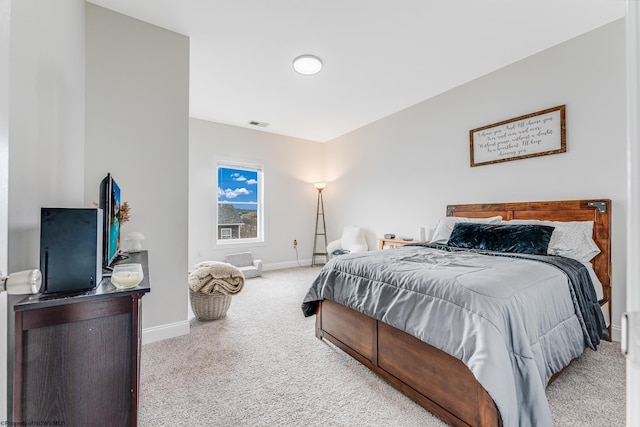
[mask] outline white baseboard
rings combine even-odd
[[[305,259],[301,260],[295,261],[290,261],[278,263],[272,263],[263,265],[263,271],[285,269],[299,267],[309,267],[311,263],[311,259]]]
[[[153,327],[142,329],[142,344],[145,344],[166,339],[189,334],[190,330],[189,320],[184,320],[184,321]]]
[[[616,325],[613,325],[612,323],[611,328],[612,341],[621,342],[621,327]]]

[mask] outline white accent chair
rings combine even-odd
[[[228,254],[225,259],[225,262],[230,264],[238,268],[243,274],[245,278],[252,278],[261,276],[263,263],[262,264],[262,260],[254,260],[251,252],[241,252],[243,253]]]
[[[345,250],[351,253],[368,251],[368,246],[365,235],[364,229],[355,225],[349,225],[344,228],[342,236],[340,239],[332,241],[327,244],[327,253],[331,256],[336,250]]]

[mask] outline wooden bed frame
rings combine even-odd
[[[497,426],[502,424],[499,412],[490,396],[461,361],[434,347],[406,333],[330,300],[323,300],[318,307],[316,318],[316,337],[327,340],[354,358],[447,423],[456,426]],[[604,298],[600,302],[601,306],[607,306],[609,331],[610,337],[611,311],[611,284],[610,199],[589,200],[453,205],[447,206],[447,216],[472,217],[476,218],[500,215],[506,220],[515,219],[536,219],[560,221],[594,221],[594,240],[602,252],[592,260],[595,271],[603,286]]]

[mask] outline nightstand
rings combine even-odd
[[[406,240],[396,238],[392,239],[383,238],[379,238],[379,249],[395,248],[403,246],[412,243],[428,243],[428,241]]]

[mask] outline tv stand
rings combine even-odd
[[[127,262],[143,264],[144,279],[137,287],[123,290],[117,289],[107,277],[95,288],[80,294],[54,295],[32,295],[14,305],[15,335],[13,397],[13,422],[17,424],[40,421],[69,426],[92,425],[136,426],[138,421],[138,406],[140,367],[141,327],[141,298],[150,291],[147,251],[129,255]]]

